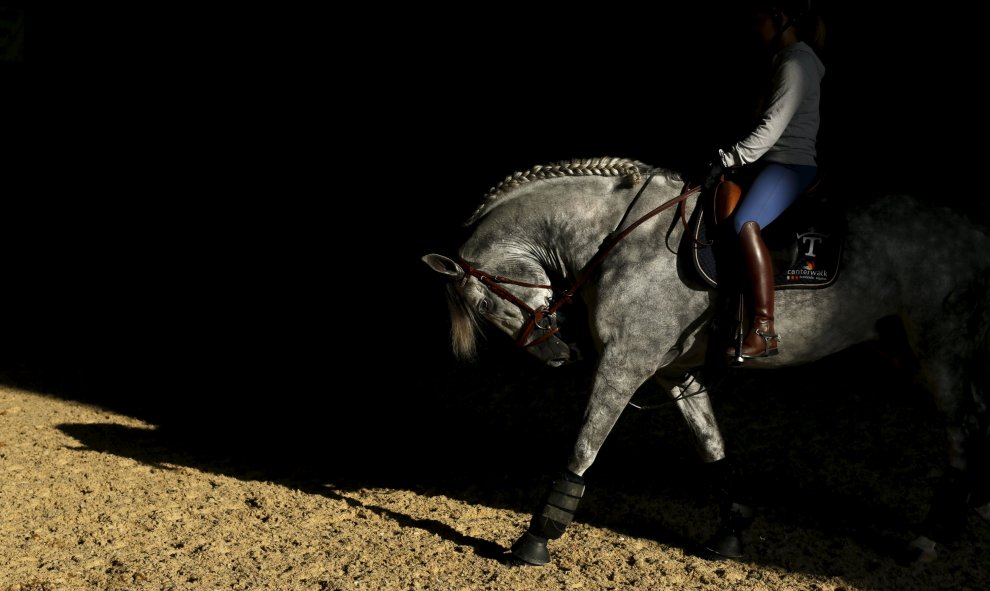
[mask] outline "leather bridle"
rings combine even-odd
[[[503,284],[517,285],[522,287],[553,290],[552,285],[530,283],[492,274],[476,268],[459,257],[458,261],[465,273],[463,281],[466,282],[468,277],[475,277],[493,293],[499,297],[515,305],[527,314],[528,318],[516,338],[516,345],[525,348],[539,345],[554,336],[559,331],[556,313],[590,277],[594,271],[617,244],[636,228],[650,218],[669,208],[684,202],[687,198],[701,190],[700,186],[690,187],[686,182],[681,193],[676,197],[667,201],[644,215],[618,233],[613,232],[605,239],[593,258],[579,271],[577,281],[558,298],[548,298],[547,304],[539,308],[533,308],[505,288]],[[652,178],[651,174],[631,204],[630,208],[641,195]],[[539,334],[529,342],[528,339],[535,331]]]
[[[470,276],[475,277],[493,293],[499,297],[514,304],[530,316],[522,328],[516,340],[517,346],[526,347],[538,345],[553,336],[559,330],[557,326],[556,312],[564,300],[559,300],[551,306],[550,302],[553,298],[548,298],[547,304],[539,308],[533,308],[505,288],[502,284],[508,284],[531,288],[546,289],[553,289],[552,285],[548,285],[531,283],[491,274],[475,268],[459,257],[458,262],[465,271],[464,282]],[[543,332],[531,341],[527,340],[534,330]]]

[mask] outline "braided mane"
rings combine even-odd
[[[652,170],[650,166],[636,160],[611,157],[600,157],[588,159],[575,159],[553,163],[548,165],[537,165],[525,171],[513,173],[488,191],[480,205],[464,225],[470,226],[483,216],[495,203],[500,198],[513,189],[521,185],[538,180],[576,176],[631,176],[637,183],[644,172]]]

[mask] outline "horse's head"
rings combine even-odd
[[[476,268],[464,261],[456,261],[438,254],[428,254],[421,259],[435,271],[449,277],[448,302],[451,314],[451,332],[453,351],[458,358],[473,359],[476,350],[475,341],[479,326],[479,319],[483,319],[515,339],[516,343],[545,363],[554,367],[562,365],[570,359],[570,347],[557,336],[557,316],[550,308],[553,291],[550,285],[526,282],[493,274]]]

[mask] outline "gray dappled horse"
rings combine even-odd
[[[422,258],[434,270],[449,277],[452,347],[457,358],[471,359],[482,320],[495,326],[554,367],[568,361],[569,347],[558,338],[555,313],[565,296],[580,297],[588,308],[589,328],[600,354],[581,428],[564,472],[550,484],[542,505],[511,552],[529,564],[546,564],[550,559],[546,541],[559,538],[570,523],[584,491],[583,477],[636,390],[652,377],[671,394],[693,434],[720,506],[718,531],[705,547],[729,558],[742,556],[741,534],[752,512],[734,493],[733,474],[706,389],[697,377],[705,364],[716,300],[715,292],[684,281],[670,244],[679,245],[685,229],[675,203],[685,200],[685,185],[678,174],[626,159],[600,158],[540,166],[512,175],[491,190],[465,225],[474,228],[455,259],[432,253]],[[779,356],[746,361],[746,367],[771,368],[808,363],[877,337],[877,321],[891,316],[901,318],[924,377],[946,419],[950,483],[935,495],[928,526],[906,546],[915,560],[933,560],[942,517],[966,513],[953,506],[966,501],[990,521],[990,503],[973,491],[973,466],[986,459],[987,429],[984,391],[990,371],[990,240],[984,230],[956,213],[903,196],[854,196],[849,199],[842,277],[826,289],[777,291],[776,326],[783,338]]]

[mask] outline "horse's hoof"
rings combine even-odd
[[[743,544],[741,537],[736,534],[717,534],[708,541],[704,546],[705,550],[713,555],[720,558],[738,559],[744,557]]]
[[[534,535],[527,531],[514,543],[511,549],[512,555],[527,564],[541,566],[549,563],[550,559],[546,539]]]
[[[897,558],[898,563],[909,565],[921,565],[933,562],[937,559],[936,543],[932,540],[924,536],[919,536],[908,544]]]
[[[531,568],[535,566],[541,566],[539,565],[534,565],[530,563],[520,559],[512,554],[507,552],[505,557],[502,559],[502,563],[508,567],[517,568]]]
[[[974,511],[987,522],[990,523],[990,503],[987,503],[979,507],[975,507]]]

